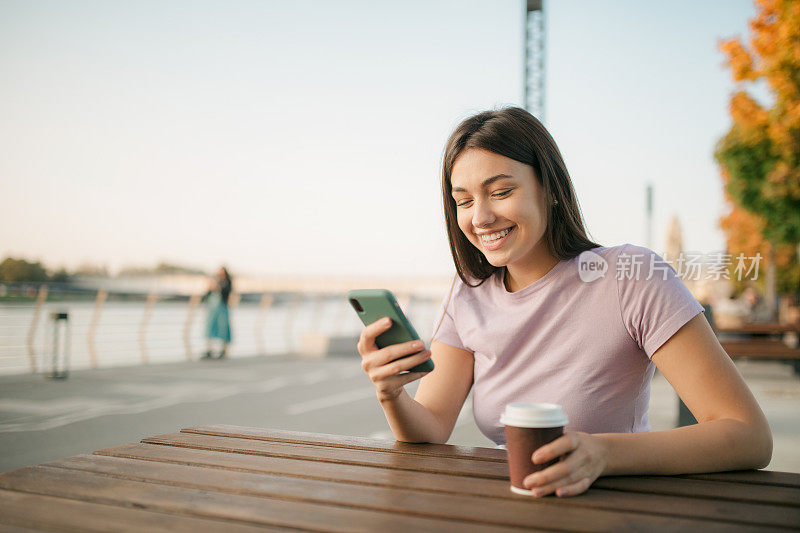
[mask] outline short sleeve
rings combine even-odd
[[[615,260],[616,265],[612,272],[616,278],[621,316],[624,325],[631,337],[649,358],[688,321],[704,310],[679,278],[672,267],[657,254],[646,248],[630,245],[621,246]]]
[[[466,349],[457,332],[455,322],[455,305],[459,290],[461,280],[456,276],[447,295],[443,300],[436,315],[433,327],[433,334],[432,341],[438,341],[451,346],[462,349]]]

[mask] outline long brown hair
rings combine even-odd
[[[443,158],[442,185],[444,212],[450,248],[458,275],[469,286],[467,276],[481,280],[478,285],[502,267],[492,266],[486,259],[483,253],[470,242],[458,226],[455,201],[452,196],[451,174],[455,161],[466,149],[477,148],[487,150],[531,166],[534,171],[548,206],[544,238],[549,251],[559,260],[570,259],[585,251],[600,246],[588,238],[572,183],[561,154],[554,140],[539,120],[525,110],[517,107],[510,107],[499,110],[482,112],[466,119],[452,133],[447,143]]]

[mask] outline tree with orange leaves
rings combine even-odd
[[[751,36],[748,48],[737,38],[721,42],[720,46],[738,88],[731,98],[729,108],[733,123],[731,129],[717,144],[715,156],[722,169],[727,199],[733,204],[732,211],[720,221],[728,239],[729,253],[760,251],[769,257],[770,266],[781,262],[784,269],[796,270],[800,246],[800,0],[756,0],[757,14],[750,22]],[[774,101],[769,108],[757,101],[746,91],[745,86],[758,81],[765,82]],[[783,291],[797,291],[796,277],[793,272],[781,272]]]
[[[793,245],[776,245],[772,254],[770,244],[763,238],[763,230],[765,223],[763,217],[749,212],[732,201],[731,196],[725,191],[726,202],[730,207],[730,211],[720,219],[720,226],[727,236],[728,250],[734,257],[741,253],[750,258],[760,253],[762,260],[759,266],[761,271],[772,261],[777,269],[776,275],[777,291],[781,293],[790,293],[796,291],[800,284],[800,263],[797,251]],[[739,281],[734,274],[731,278],[737,290],[741,290],[749,284],[749,280]],[[764,276],[760,275],[757,283],[764,286]],[[727,178],[723,170],[723,178],[727,183]],[[735,262],[731,266],[731,271],[735,266]]]

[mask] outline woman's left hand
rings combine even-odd
[[[534,491],[534,496],[538,497],[553,493],[560,497],[576,495],[585,492],[598,477],[603,474],[607,463],[608,451],[606,443],[602,439],[586,433],[568,431],[562,436],[535,451],[532,457],[534,464],[543,464],[560,457],[560,461],[549,467],[526,477],[523,481],[524,486]]]

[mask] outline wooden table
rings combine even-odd
[[[207,426],[144,439],[140,443],[124,445],[0,474],[0,531],[24,531],[29,529],[96,531],[269,531],[289,529],[319,531],[518,531],[522,528],[569,531],[659,531],[776,530],[800,527],[800,474],[759,471],[748,471],[686,476],[601,477],[587,493],[576,497],[535,499],[510,493],[505,452],[498,449],[400,443],[372,439],[227,426]]]

